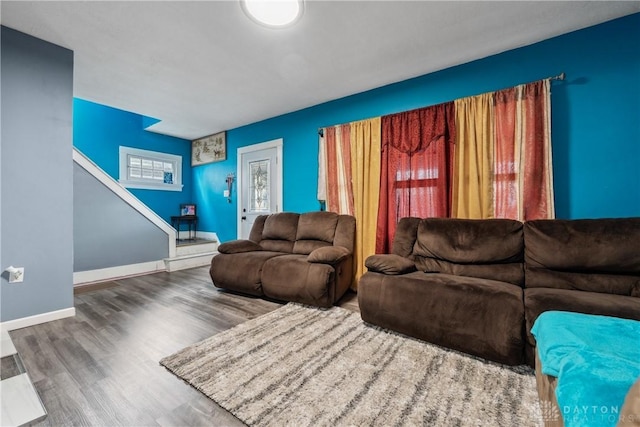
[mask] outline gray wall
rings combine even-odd
[[[73,194],[72,137],[73,55],[71,51],[2,26],[1,33],[1,180],[0,268],[3,270],[10,265],[25,268],[24,282],[20,284],[9,284],[4,274],[0,280],[1,322],[73,307]]]
[[[169,242],[166,233],[153,224],[137,211],[121,199],[79,165],[74,164],[73,234],[74,248],[74,272],[91,270],[159,260],[169,256]]]

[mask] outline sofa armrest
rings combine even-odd
[[[310,253],[307,258],[308,262],[316,263],[331,264],[335,264],[343,260],[348,257],[351,253],[347,248],[340,246],[327,246],[325,247],[317,248]]]
[[[369,271],[390,275],[396,275],[408,273],[416,271],[417,269],[413,261],[407,258],[393,254],[379,254],[370,256],[366,259],[365,264]]]
[[[261,251],[264,249],[258,244],[253,241],[249,240],[239,239],[241,240],[233,240],[222,244],[218,246],[218,252],[226,254],[242,253],[247,252],[257,251]]]

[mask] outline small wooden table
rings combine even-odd
[[[188,227],[188,236],[189,236],[187,240],[195,240],[197,231],[197,215],[181,215],[179,216],[171,216],[171,224],[177,231],[179,235],[181,224],[186,224]],[[192,235],[192,226],[193,228],[193,238]]]

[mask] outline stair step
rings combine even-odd
[[[212,257],[219,253],[216,251],[215,251],[183,255],[164,259],[166,270],[169,272],[192,268],[210,265]]]
[[[206,242],[201,242],[196,244],[184,245],[180,245],[176,247],[176,255],[177,257],[189,255],[200,254],[206,254],[217,251],[218,242],[208,241]]]

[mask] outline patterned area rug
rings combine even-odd
[[[541,412],[538,402],[533,371],[526,367],[507,367],[487,362],[365,324],[358,314],[336,307],[326,310],[290,304],[188,347],[160,361],[162,365],[193,386],[250,426],[364,426],[451,425],[474,426],[532,426],[541,424]]]

